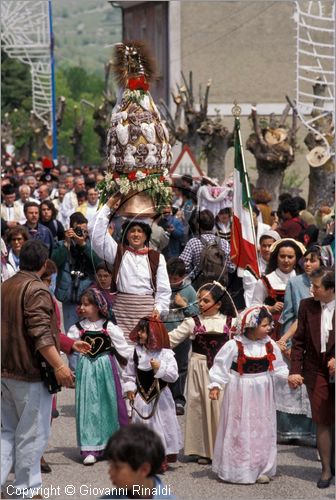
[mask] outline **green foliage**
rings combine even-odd
[[[23,107],[26,111],[30,111],[32,102],[31,97],[31,78],[29,68],[29,66],[22,63],[16,59],[9,58],[5,52],[1,49],[1,113],[11,112],[14,109]]]

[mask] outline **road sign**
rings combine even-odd
[[[184,145],[182,150],[179,155],[176,161],[170,170],[170,175],[179,176],[190,175],[194,178],[198,178],[203,177],[204,173],[201,169],[197,163],[195,158],[190,149],[188,145]]]

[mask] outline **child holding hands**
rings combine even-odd
[[[212,469],[224,481],[243,484],[258,483],[269,483],[270,479],[276,472],[276,414],[274,376],[285,379],[288,375],[288,368],[282,357],[279,347],[269,336],[272,326],[272,316],[265,306],[255,306],[244,310],[239,319],[235,338],[226,343],[218,353],[209,374],[210,380],[210,400],[218,400],[221,388],[226,385],[216,439]]]

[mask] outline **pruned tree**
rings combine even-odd
[[[225,125],[221,116],[220,116],[218,111],[215,118],[206,118],[202,123],[200,127],[197,131],[203,142],[203,150],[207,159],[208,167],[208,177],[217,178],[221,185],[225,178],[225,157],[228,149],[234,145],[234,136],[233,132],[229,132],[228,128]]]
[[[258,178],[256,184],[256,188],[263,188],[268,190],[272,196],[272,202],[273,206],[277,206],[285,171],[293,162],[295,158],[297,123],[297,115],[293,110],[291,129],[287,128],[286,123],[291,107],[289,103],[285,108],[279,122],[276,121],[274,114],[270,115],[269,122],[263,121],[261,124],[258,119],[256,108],[252,107],[251,116],[254,131],[247,140],[246,147],[255,157],[258,174]]]
[[[193,81],[193,74],[190,70],[188,82],[183,72],[181,73],[183,84],[177,86],[177,93],[172,95],[176,108],[174,118],[172,115],[167,104],[161,99],[162,110],[170,135],[170,141],[173,145],[177,140],[184,145],[188,145],[195,157],[199,159],[201,154],[203,145],[200,135],[198,131],[207,117],[209,90],[210,92],[211,80],[207,82],[204,94],[200,85],[199,90],[199,110],[195,105]]]
[[[334,204],[335,190],[335,162],[330,153],[330,148],[334,145],[335,137],[333,118],[332,112],[327,111],[321,115],[321,110],[324,106],[324,97],[328,86],[319,79],[313,86],[313,90],[315,97],[313,104],[313,109],[311,114],[313,127],[316,131],[310,130],[305,137],[304,142],[311,153],[307,156],[312,159],[308,161],[310,170],[309,177],[309,183],[308,206],[313,212],[320,207],[324,205],[328,205],[332,206]],[[317,119],[314,118],[320,115]]]

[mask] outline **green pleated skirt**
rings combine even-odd
[[[76,418],[77,440],[81,452],[99,452],[103,451],[111,435],[119,429],[118,410],[116,388],[110,358],[108,354],[104,354],[92,360],[86,356],[81,356],[76,369]]]

